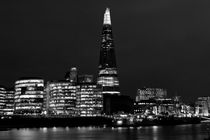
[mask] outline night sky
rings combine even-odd
[[[14,81],[21,77],[27,77],[31,76],[42,77],[46,80],[55,80],[63,79],[65,74],[72,66],[76,66],[79,70],[79,74],[93,74],[96,78],[98,69],[99,55],[103,17],[106,7],[111,8],[111,15],[119,76],[121,92],[125,95],[135,96],[137,88],[145,87],[156,87],[168,89],[169,96],[178,95],[182,96],[185,101],[193,100],[200,96],[209,96],[210,88],[210,1],[206,0],[132,0],[126,1],[122,0],[36,0],[0,0],[0,85],[13,86]]]

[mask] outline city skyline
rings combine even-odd
[[[208,74],[210,67],[208,61],[208,30],[205,31],[208,21],[203,22],[204,26],[195,24],[200,21],[205,20],[205,16],[195,17],[191,17],[187,20],[184,19],[192,9],[184,9],[188,6],[184,3],[180,11],[173,9],[167,14],[164,11],[164,6],[157,2],[157,6],[152,7],[148,7],[142,1],[143,7],[135,7],[133,3],[129,4],[126,10],[126,2],[119,6],[115,3],[111,6],[103,3],[96,8],[86,6],[79,9],[76,1],[76,8],[65,6],[63,3],[62,6],[57,6],[53,0],[52,3],[53,9],[43,6],[39,12],[34,12],[35,6],[41,7],[38,5],[33,6],[32,1],[27,4],[23,3],[17,3],[17,7],[12,11],[6,13],[8,16],[1,19],[4,28],[1,34],[1,47],[2,52],[1,59],[6,61],[1,61],[0,85],[12,86],[19,77],[36,76],[44,78],[46,81],[56,79],[63,79],[65,72],[75,65],[81,73],[94,74],[95,78],[97,77],[97,70],[99,54],[101,24],[103,20],[103,13],[106,6],[110,7],[112,11],[112,21],[114,28],[117,61],[122,94],[128,95],[134,97],[138,88],[145,87],[156,87],[168,89],[171,96],[177,94],[189,100],[194,99],[199,96],[203,96],[208,95],[210,79]],[[168,3],[161,1],[170,7],[177,6],[176,3]],[[195,27],[195,32],[187,28],[189,26]],[[5,2],[6,7],[11,5]],[[15,18],[11,15],[17,14]],[[32,10],[26,6],[31,6]],[[130,7],[134,7],[133,11]],[[153,21],[157,21],[153,25]],[[154,14],[158,11],[160,13]]]

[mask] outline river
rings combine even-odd
[[[194,125],[189,124],[189,125],[166,126],[153,126],[133,128],[105,128],[87,127],[83,127],[71,128],[67,127],[63,128],[59,127],[47,128],[29,128],[13,129],[5,131],[0,131],[0,140],[202,140],[206,137],[207,137],[206,129],[204,124],[192,124]]]

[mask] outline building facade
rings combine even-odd
[[[167,95],[167,90],[159,88],[143,88],[137,90],[136,101],[134,104],[134,113],[137,114],[141,114],[146,116],[151,115],[170,116],[178,116],[180,111],[179,110],[179,101],[178,97],[172,98],[168,98]]]
[[[71,83],[68,81],[53,81],[47,83],[46,92],[46,110],[48,115],[62,115],[75,116],[76,106],[76,86]]]
[[[14,113],[14,92],[15,94],[14,89],[7,89],[6,92],[5,100],[4,115],[13,115]]]
[[[3,115],[4,113],[5,104],[6,92],[6,88],[2,86],[0,86],[0,115]]]
[[[93,76],[91,75],[83,75],[79,76],[76,92],[76,103],[77,115],[80,116],[86,117],[95,116],[100,116],[102,112],[103,106],[103,100],[101,90],[93,81]]]
[[[14,114],[25,115],[41,115],[43,109],[44,89],[44,80],[39,78],[23,78],[21,79],[16,81],[15,83],[15,87],[14,104],[15,108],[14,109]]]
[[[99,70],[97,82],[97,84],[101,86],[102,88],[102,93],[105,94],[120,94],[119,88],[119,84],[117,68],[116,61],[114,45],[112,30],[110,12],[111,11],[107,8],[104,15],[104,21],[103,23],[102,38],[100,50],[100,53]]]
[[[196,104],[195,110],[195,114],[198,116],[209,116],[210,114],[210,97],[198,97],[198,98],[195,104]]]
[[[67,72],[65,76],[65,80],[71,82],[72,84],[76,84],[77,82],[78,75],[78,71],[76,67],[72,67],[70,70],[70,71]]]
[[[167,94],[167,91],[165,89],[157,88],[141,88],[143,89],[138,89],[137,92],[136,100],[137,102],[139,101],[153,99],[161,99],[166,98]]]

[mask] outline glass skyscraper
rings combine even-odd
[[[113,38],[112,32],[111,19],[110,14],[110,10],[111,9],[107,8],[104,15],[104,20],[103,24],[102,37],[100,51],[100,53],[99,70],[97,82],[97,84],[101,86],[102,88],[102,93],[105,94],[120,94],[119,89],[119,83],[117,69],[115,53]]]

